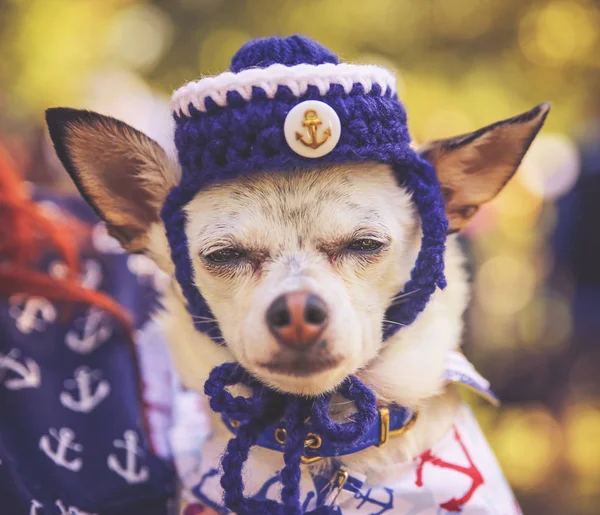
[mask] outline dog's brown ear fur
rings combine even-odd
[[[158,143],[121,121],[89,111],[64,108],[55,108],[46,110],[46,119],[52,141],[60,159],[81,193],[98,214],[106,223],[109,232],[130,252],[143,252],[148,246],[148,230],[153,222],[160,222],[160,209],[168,192],[175,184],[178,170]]]
[[[420,147],[419,151],[422,156],[435,165],[446,204],[446,213],[450,223],[449,232],[461,231],[482,204],[494,198],[514,174],[533,140],[542,126],[551,106],[545,102],[522,114],[493,124],[471,133],[444,140],[433,141]]]

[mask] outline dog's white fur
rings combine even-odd
[[[293,171],[262,173],[213,186],[199,193],[186,207],[188,222],[186,230],[196,284],[208,302],[222,330],[225,345],[220,345],[196,330],[178,283],[174,280],[163,299],[164,311],[160,314],[183,384],[200,392],[210,370],[223,362],[237,361],[267,385],[286,392],[317,395],[334,389],[347,375],[355,374],[372,388],[379,400],[417,408],[420,414],[416,424],[408,433],[389,442],[384,449],[373,448],[344,458],[344,463],[376,480],[378,464],[408,460],[434,445],[449,430],[460,403],[455,391],[442,380],[447,352],[459,348],[469,291],[462,255],[454,235],[448,237],[445,255],[447,287],[436,292],[416,320],[383,343],[381,329],[386,309],[406,284],[420,248],[421,233],[419,219],[408,192],[397,182],[388,166],[367,162]],[[549,106],[538,106],[524,117],[491,127],[476,138],[460,137],[451,146],[442,142],[425,147],[426,157],[436,163],[452,229],[459,230],[483,202],[490,200],[513,174],[521,158],[545,118]],[[162,205],[169,189],[178,182],[180,171],[166,156],[140,135],[112,127],[109,119],[82,125],[72,122],[67,131],[68,146],[76,147],[78,174],[83,189],[100,207],[109,229],[122,236],[128,232],[118,230],[135,216],[135,199],[114,198],[103,202],[101,197],[111,195],[101,176],[117,169],[117,155],[93,151],[94,133],[101,132],[104,139],[119,138],[129,153],[124,159],[133,183],[151,197],[142,213],[149,213],[149,207]],[[265,318],[267,308],[278,295],[300,289],[320,295],[330,310],[325,336],[331,366],[326,370],[300,376],[272,371],[265,363],[279,360],[279,345],[268,330]],[[145,223],[136,218],[135,250],[143,249],[168,275],[175,273],[163,227],[156,214]],[[249,255],[234,266],[210,265],[205,256],[216,250],[229,247],[247,249]],[[384,243],[383,250],[367,255],[344,251],[348,240],[370,238]],[[341,420],[351,414],[353,407],[334,398],[331,405]],[[228,431],[214,416],[214,431]],[[87,184],[79,175],[94,174],[97,179]],[[151,170],[159,170],[156,180],[147,176]],[[138,170],[131,170],[131,163],[139,163]],[[118,203],[128,202],[119,213]]]
[[[412,404],[439,392],[446,351],[458,346],[462,327],[461,315],[466,306],[468,293],[461,255],[452,236],[446,252],[449,287],[435,293],[425,311],[411,326],[404,328],[382,346],[380,328],[385,309],[407,280],[420,245],[420,234],[409,194],[397,186],[391,172],[383,165],[364,164],[338,167],[295,175],[275,174],[249,179],[257,188],[256,198],[250,194],[237,204],[228,193],[248,186],[234,182],[199,194],[187,207],[190,222],[187,231],[198,286],[206,297],[222,328],[228,347],[220,347],[195,329],[175,285],[165,300],[166,310],[162,316],[182,379],[189,387],[200,390],[211,368],[225,359],[238,361],[265,382],[276,388],[297,393],[317,394],[335,387],[345,377],[356,372],[371,385],[383,400]],[[264,322],[266,307],[281,293],[299,289],[312,291],[323,297],[332,311],[328,338],[332,353],[343,355],[344,361],[333,374],[329,370],[310,378],[279,377],[257,366],[278,349]],[[304,232],[317,241],[321,227],[329,239],[352,232],[364,210],[376,210],[392,239],[392,245],[382,260],[363,268],[351,258],[335,268],[314,246],[305,241],[304,250],[297,247],[298,232]],[[261,243],[279,253],[257,277],[251,270],[229,280],[216,278],[201,265],[198,239],[222,242],[219,229],[210,229],[215,226],[224,228],[247,246]],[[318,196],[326,192],[335,195],[340,188],[351,198],[338,199],[319,207]],[[300,228],[283,213],[296,210],[303,204],[307,209]],[[258,208],[261,197],[268,200],[266,207],[276,216]],[[364,208],[353,214],[348,202]],[[161,256],[168,260],[163,241]],[[230,217],[231,211],[240,214],[235,221]],[[216,349],[215,359],[209,359]]]

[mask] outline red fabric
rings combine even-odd
[[[0,294],[24,293],[41,296],[57,301],[62,301],[66,304],[81,303],[95,305],[111,314],[129,330],[132,322],[124,309],[105,294],[82,287],[77,280],[80,266],[79,261],[78,244],[89,236],[89,228],[74,219],[51,218],[37,205],[31,200],[11,158],[6,150],[0,146],[0,226]],[[65,279],[57,280],[37,271],[35,266],[37,257],[44,253],[49,248],[53,248],[61,254],[68,268],[68,274]]]

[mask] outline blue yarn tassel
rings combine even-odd
[[[221,480],[226,508],[239,515],[254,515],[258,513],[269,515],[303,515],[300,499],[301,460],[307,430],[304,421],[310,416],[312,426],[323,436],[336,443],[351,443],[364,435],[375,422],[378,415],[375,396],[364,384],[354,377],[346,379],[337,392],[356,404],[357,411],[354,422],[336,423],[331,420],[328,411],[331,394],[314,398],[293,396],[274,392],[255,380],[236,363],[227,363],[213,369],[205,385],[205,394],[209,397],[211,409],[240,422],[239,433],[229,441],[222,459],[223,474]],[[285,465],[281,473],[282,488],[281,503],[271,500],[256,500],[245,496],[242,471],[252,446],[256,445],[259,436],[264,428],[284,417],[287,436],[284,458]],[[238,384],[248,386],[252,391],[251,397],[233,396],[227,391],[227,387]],[[321,506],[305,515],[332,515],[338,513],[337,509],[327,506]]]

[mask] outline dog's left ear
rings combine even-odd
[[[501,190],[515,173],[530,145],[541,128],[550,109],[550,104],[544,103],[523,114],[493,124],[468,134],[428,143],[418,149],[420,155],[435,165],[445,202],[450,233],[462,230],[481,205],[493,199]]]
[[[108,231],[130,252],[148,252],[150,240],[149,234],[153,224],[160,223],[160,210],[169,191],[176,184],[180,169],[167,155],[160,145],[139,131],[119,120],[90,111],[62,108],[54,108],[46,110],[46,118],[51,138],[58,156],[81,193],[96,212],[106,223]]]

